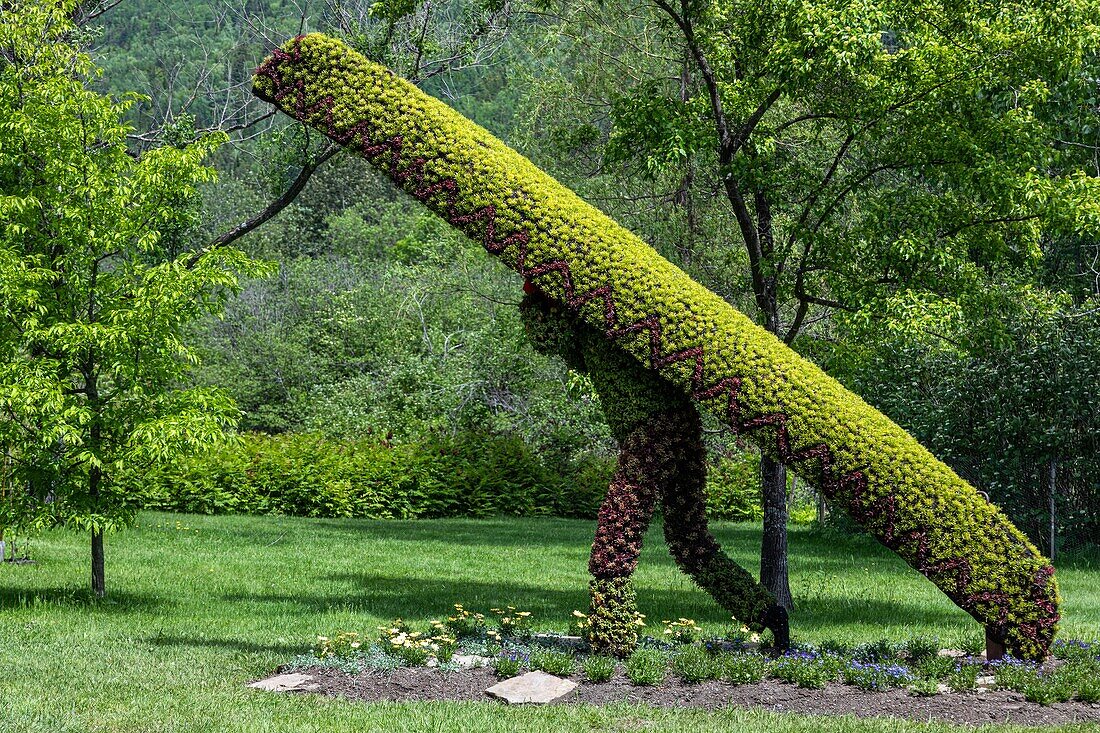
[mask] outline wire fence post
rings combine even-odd
[[[1048,488],[1049,514],[1049,555],[1052,562],[1054,561],[1056,553],[1055,545],[1056,535],[1056,490],[1057,468],[1057,458],[1052,458],[1049,465]]]

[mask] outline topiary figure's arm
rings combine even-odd
[[[291,40],[258,68],[254,92],[377,164],[404,189],[567,307],[645,364],[678,385],[737,432],[753,438],[765,453],[787,464],[935,584],[1020,658],[1044,656],[1058,621],[1058,598],[1052,567],[998,509],[888,419],[663,258],[652,249],[471,121],[332,38],[311,34]]]

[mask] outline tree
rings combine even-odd
[[[1066,294],[1052,295],[1024,284],[1004,284],[982,294],[985,306],[971,305],[962,312],[981,312],[981,317],[967,318],[961,314],[937,320],[934,336],[919,330],[858,333],[834,349],[831,368],[840,378],[857,388],[870,402],[892,415],[931,449],[983,490],[1053,559],[1057,549],[1096,539],[1100,487],[1093,478],[1100,467],[1100,346],[1097,302],[1076,307]]]
[[[201,163],[222,138],[210,135],[187,145],[155,147],[138,154],[128,150],[124,114],[135,98],[115,99],[90,89],[98,70],[81,48],[81,33],[72,23],[73,3],[44,0],[20,0],[0,6],[0,356],[0,446],[13,457],[12,476],[25,493],[18,506],[25,519],[91,531],[93,594],[105,596],[103,535],[132,521],[138,498],[123,493],[120,477],[215,442],[236,419],[236,407],[220,390],[179,387],[194,355],[184,340],[185,327],[199,317],[217,311],[242,274],[260,274],[258,265],[233,249],[219,248],[174,259],[166,255],[167,234],[192,223],[198,186],[213,179],[213,171]]]
[[[601,117],[581,123],[596,133],[579,136],[585,146],[597,145],[601,172],[617,169],[664,184],[664,208],[685,208],[688,233],[695,227],[698,200],[720,200],[731,223],[728,240],[743,251],[744,285],[759,323],[786,343],[806,351],[811,327],[840,312],[868,319],[905,315],[914,303],[937,301],[974,289],[998,269],[1034,267],[1045,232],[1094,230],[1100,188],[1078,168],[1060,166],[1046,111],[1051,90],[1074,78],[1084,49],[1096,35],[1096,8],[1090,0],[1064,0],[1057,3],[967,1],[946,6],[922,0],[715,2],[692,0],[654,0],[647,11],[579,0],[562,11],[559,26],[575,39],[575,56],[598,55],[584,68],[615,69],[614,89],[594,108]],[[761,462],[765,521],[761,568],[762,582],[789,604],[786,561],[785,467],[767,460]],[[686,238],[672,252],[678,257],[723,244]]]

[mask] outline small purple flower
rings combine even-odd
[[[1009,655],[1007,655],[1000,659],[991,661],[987,663],[988,667],[993,669],[1016,668],[1036,668],[1037,664],[1029,661],[1017,659]]]
[[[810,662],[815,661],[820,657],[815,651],[791,649],[784,653],[783,658],[793,661],[799,661]]]
[[[868,689],[881,690],[913,682],[915,678],[908,668],[896,663],[884,663],[862,662],[854,660],[849,663],[849,681]]]

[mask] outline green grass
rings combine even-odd
[[[243,685],[309,648],[316,635],[351,629],[373,636],[375,627],[398,616],[416,624],[446,615],[455,601],[482,610],[509,604],[532,611],[535,628],[564,628],[573,609],[586,608],[586,559],[593,529],[591,522],[546,519],[528,520],[388,522],[144,515],[138,528],[107,538],[109,601],[90,604],[87,595],[87,538],[77,533],[49,533],[32,544],[38,566],[0,566],[0,731],[351,731],[378,730],[487,731],[684,730],[808,731],[949,730],[945,726],[787,716],[733,710],[721,713],[658,710],[628,705],[605,708],[507,708],[486,704],[369,705],[248,690]],[[799,527],[792,531],[792,584],[798,609],[792,620],[797,639],[856,642],[933,633],[948,643],[979,630],[929,583],[871,541],[820,536]],[[640,608],[651,619],[690,617],[720,632],[727,618],[671,564],[657,528],[653,529],[637,577]],[[1058,568],[1065,599],[1065,635],[1089,639],[1100,637],[1100,566],[1084,561]],[[754,567],[759,533],[755,526],[717,525],[717,535],[741,563]]]

